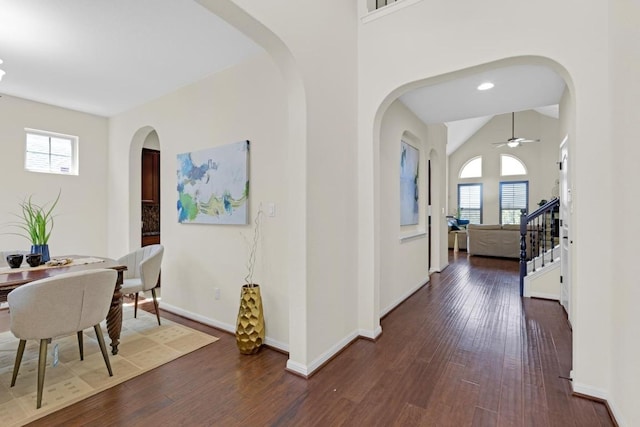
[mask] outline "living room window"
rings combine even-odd
[[[470,223],[475,224],[482,224],[482,184],[476,183],[474,184],[458,184],[458,218],[469,220]]]
[[[512,155],[506,154],[501,154],[500,158],[501,168],[501,176],[526,175],[527,173],[526,167],[522,161],[516,157]]]
[[[527,211],[528,203],[528,181],[511,181],[509,182],[500,182],[500,212],[501,224],[520,224],[521,209]]]
[[[482,177],[482,157],[475,157],[465,163],[462,167],[460,171],[459,178],[478,178]]]
[[[34,172],[59,174],[74,175],[78,175],[78,161],[77,157],[78,147],[78,137],[38,130],[30,129],[25,129],[26,133],[25,169]]]

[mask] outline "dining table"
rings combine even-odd
[[[31,268],[25,261],[19,268],[0,267],[0,302],[7,302],[7,295],[14,289],[37,280],[44,279],[67,273],[105,268],[116,270],[117,276],[111,303],[106,320],[108,334],[111,340],[112,354],[117,355],[122,323],[122,315],[123,297],[121,290],[124,278],[124,272],[127,267],[110,258],[74,255],[59,257],[52,257],[51,262]]]

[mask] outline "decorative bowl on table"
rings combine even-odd
[[[23,255],[21,254],[9,254],[11,255],[7,255],[6,259],[8,264],[11,268],[19,268],[22,263],[23,259]]]
[[[26,260],[28,264],[32,267],[34,267],[38,266],[42,264],[42,254],[40,253],[31,253],[26,255]]]

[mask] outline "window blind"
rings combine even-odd
[[[501,224],[519,224],[520,222],[521,210],[527,210],[528,204],[528,181],[519,181],[515,182],[500,182],[500,198]]]
[[[470,221],[470,223],[478,224],[482,223],[482,184],[458,184],[458,204],[459,210],[458,217],[462,219],[466,219]]]

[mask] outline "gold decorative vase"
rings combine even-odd
[[[259,285],[243,285],[241,294],[239,311],[237,320],[236,335],[236,341],[239,351],[243,354],[253,354],[258,352],[264,341],[265,337],[264,319],[260,289]]]

